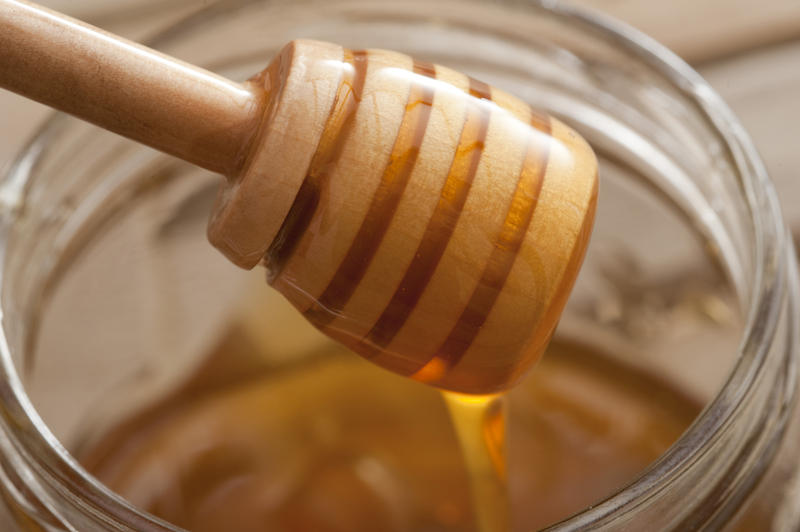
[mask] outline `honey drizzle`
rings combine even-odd
[[[479,532],[506,532],[510,527],[510,505],[507,480],[506,409],[507,400],[504,394],[484,395],[468,395],[442,391],[442,395],[448,408],[455,432],[461,448],[468,474],[476,524]]]

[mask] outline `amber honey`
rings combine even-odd
[[[615,492],[633,479],[674,442],[699,411],[699,405],[652,376],[614,363],[610,357],[585,346],[557,339],[532,374],[507,395],[504,409],[495,399],[444,400],[436,389],[384,371],[329,342],[290,363],[270,368],[262,342],[239,323],[231,327],[185,386],[119,425],[78,453],[86,467],[107,485],[137,505],[174,524],[197,532],[283,530],[357,531],[388,530],[503,530],[507,519],[511,530],[529,530],[551,524]]]
[[[482,532],[500,532],[508,530],[510,509],[508,494],[508,480],[506,444],[507,436],[506,425],[507,415],[505,411],[508,400],[505,394],[474,396],[443,391],[442,395],[448,407],[452,424],[461,449],[469,480],[474,516],[478,530]]]

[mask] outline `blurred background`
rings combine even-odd
[[[800,134],[800,0],[672,0],[668,2],[653,0],[574,0],[577,4],[601,11],[628,23],[666,45],[695,67],[728,102],[753,138],[778,189],[786,217],[795,235],[800,236],[800,180],[797,175],[800,167],[800,150],[797,145]],[[41,4],[54,8],[135,40],[142,40],[210,3],[206,0],[40,0]],[[0,168],[6,165],[47,116],[50,110],[0,89]]]

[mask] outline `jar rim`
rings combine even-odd
[[[637,30],[596,11],[545,0],[507,0],[502,3],[538,9],[572,24],[581,24],[634,55],[640,61],[660,74],[696,105],[698,112],[713,125],[714,133],[721,137],[735,165],[755,234],[753,288],[735,364],[719,392],[688,429],[660,458],[631,483],[605,500],[553,526],[552,530],[576,529],[589,524],[603,523],[622,512],[630,511],[674,479],[724,428],[751,391],[761,372],[779,321],[781,305],[785,297],[797,298],[791,291],[794,265],[792,245],[784,225],[776,193],[756,150],[741,124],[721,98],[696,71],[671,51]],[[6,430],[25,434],[25,442],[34,452],[16,445],[15,451],[46,465],[42,469],[50,483],[74,495],[71,499],[79,506],[95,508],[92,513],[108,514],[106,520],[139,524],[151,530],[180,530],[172,525],[136,508],[92,477],[58,441],[41,418],[27,396],[14,364],[3,321],[0,337],[0,375],[6,407],[0,416]],[[37,159],[43,154],[45,147],[63,128],[65,117],[56,115],[47,122],[20,153],[3,179],[3,188],[11,193],[20,195]],[[165,30],[149,42],[156,45],[216,14],[219,1]],[[13,216],[6,215],[0,223],[0,257],[7,253],[7,235]],[[5,265],[0,261],[0,277]]]
[[[669,483],[724,429],[753,388],[764,366],[771,342],[777,330],[781,305],[786,294],[790,294],[790,306],[796,320],[797,309],[796,262],[775,189],[753,142],[732,110],[700,74],[672,51],[642,32],[599,11],[564,4],[533,0],[538,6],[587,25],[623,46],[645,64],[657,71],[697,105],[699,112],[713,124],[714,133],[723,138],[735,164],[755,233],[753,291],[749,304],[735,363],[721,389],[678,440],[634,481],[606,499],[550,527],[547,531],[580,529],[587,524],[597,526],[606,523],[614,513],[630,511]]]

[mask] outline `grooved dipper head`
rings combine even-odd
[[[296,41],[286,46],[259,79],[268,95],[263,121],[240,173],[223,185],[209,227],[209,239],[236,264],[249,269],[263,260],[272,286],[282,292],[315,326],[368,359],[395,372],[450,390],[468,393],[490,393],[510,387],[540,357],[554,329],[581,264],[593,222],[597,192],[597,160],[586,142],[570,128],[504,92],[446,68],[383,50],[353,51],[322,42]]]

